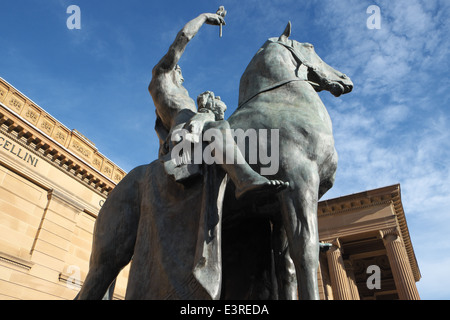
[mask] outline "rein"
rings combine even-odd
[[[238,105],[237,109],[241,108],[243,106],[249,102],[251,100],[257,96],[262,93],[267,92],[292,82],[299,81],[305,81],[309,83],[314,87],[320,87],[317,83],[310,81],[306,79],[293,78],[291,79],[283,80],[264,88],[260,91],[253,95],[249,98],[240,104]],[[299,63],[304,64],[307,68],[312,68],[303,61],[301,61],[306,59],[301,59],[298,54],[294,49],[292,46],[289,46],[282,42],[278,41],[272,41],[272,43],[276,43],[282,45],[292,53],[294,57]]]

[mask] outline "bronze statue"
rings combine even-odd
[[[197,122],[198,114],[193,101],[182,86],[183,79],[177,63],[188,42],[204,23],[219,25],[226,23],[218,14],[203,14],[187,24],[178,34],[167,54],[155,67],[149,88],[158,112],[156,128],[160,142],[160,159],[132,170],[113,190],[99,213],[95,226],[89,272],[77,299],[100,299],[123,267],[132,260],[126,299],[296,299],[298,292],[300,299],[318,299],[317,271],[319,248],[317,225],[317,201],[333,185],[337,162],[330,118],[316,91],[327,90],[336,96],[350,92],[354,86],[348,77],[324,63],[315,52],[312,45],[290,40],[290,22],[280,37],[269,39],[258,51],[241,78],[238,108],[227,121],[218,118]],[[171,136],[175,129],[184,128],[193,133],[205,130],[205,124],[243,130],[256,129],[261,142],[261,129],[273,129],[279,131],[279,169],[272,181],[266,178],[264,184],[278,186],[263,197],[239,197],[242,176],[235,164],[201,166],[201,174],[181,184],[167,173],[164,163],[179,140]],[[245,161],[244,168],[246,174],[254,174],[265,165],[261,162],[250,166]],[[273,140],[265,140],[268,150],[274,150]],[[241,155],[247,160],[250,156],[250,149],[246,148]]]

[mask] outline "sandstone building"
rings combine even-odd
[[[100,152],[91,141],[76,130],[70,130],[6,81],[0,77],[0,299],[74,299],[87,272],[95,219],[108,194],[126,173]],[[400,185],[396,185],[320,202],[318,210],[320,240],[332,245],[328,251],[321,254],[318,276],[322,299],[419,299],[416,283],[421,277],[409,234],[401,199]],[[128,272],[127,266],[116,280],[114,299],[124,299]]]

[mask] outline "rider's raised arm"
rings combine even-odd
[[[212,25],[224,25],[225,23],[224,19],[220,16],[216,14],[209,13],[205,13],[200,15],[196,18],[187,23],[178,33],[174,41],[170,47],[168,51],[164,56],[153,69],[153,74],[166,71],[173,70],[177,64],[186,47],[188,43],[198,32],[201,27],[204,23]]]

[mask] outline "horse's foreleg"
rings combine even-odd
[[[299,298],[307,300],[319,300],[317,274],[319,259],[319,243],[317,219],[317,207],[319,183],[318,174],[312,170],[308,172],[303,171],[303,175],[298,175],[293,188],[280,194],[282,209],[283,224],[285,228],[289,244],[290,255],[295,265],[298,286]]]

